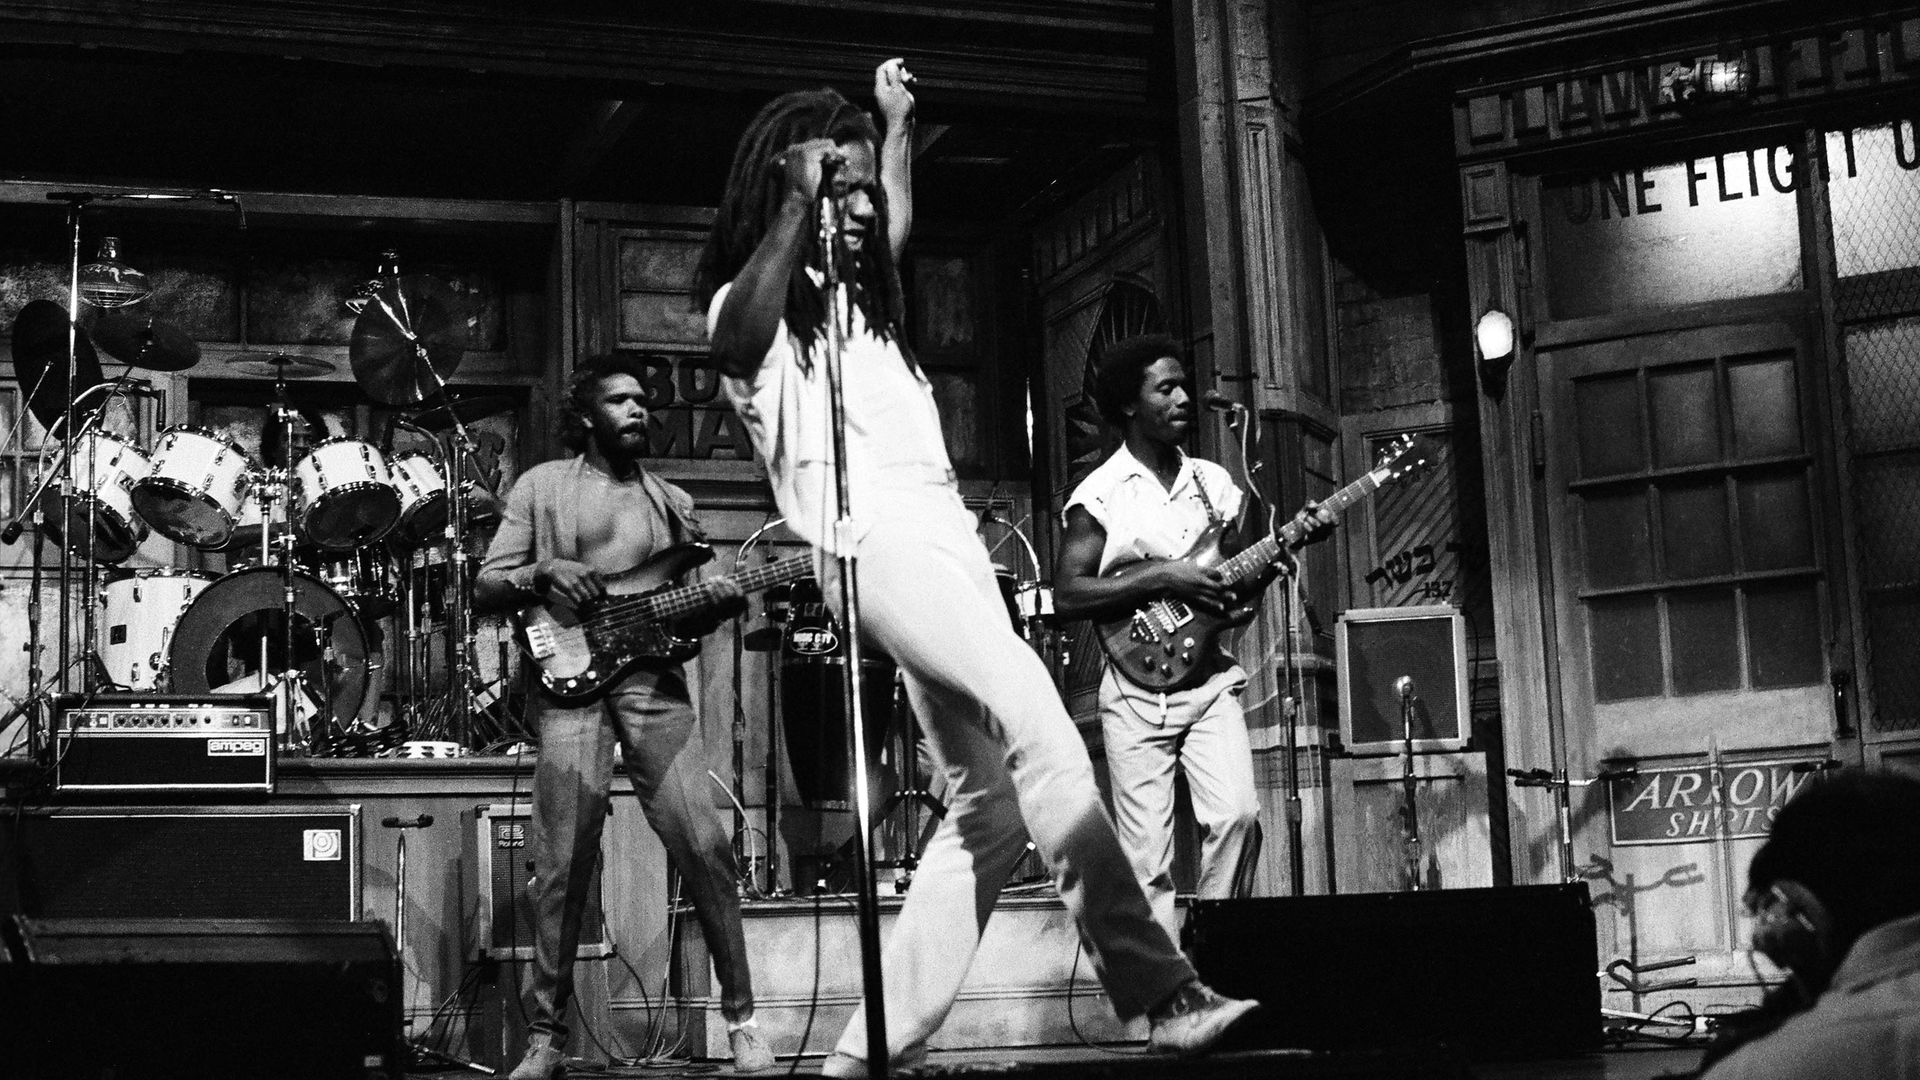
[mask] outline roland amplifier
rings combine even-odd
[[[73,793],[271,793],[275,785],[275,739],[272,700],[268,695],[181,695],[104,693],[88,695],[66,695],[58,699],[54,730],[55,761],[54,786],[57,791]]]

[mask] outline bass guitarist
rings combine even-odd
[[[1238,625],[1251,619],[1261,590],[1292,561],[1285,557],[1232,588],[1208,556],[1230,556],[1263,537],[1264,517],[1223,466],[1187,455],[1180,446],[1195,426],[1194,398],[1179,344],[1167,335],[1145,335],[1118,341],[1102,352],[1093,389],[1101,416],[1124,433],[1123,444],[1074,489],[1065,511],[1065,533],[1053,580],[1056,614],[1065,619],[1106,619],[1167,598]],[[1176,774],[1184,772],[1202,839],[1197,895],[1207,900],[1245,895],[1261,846],[1251,746],[1240,699],[1248,675],[1226,650],[1216,647],[1182,688],[1150,691],[1109,661],[1100,686],[1099,704],[1116,827],[1158,921],[1179,941],[1172,874]],[[1308,541],[1329,535],[1335,518],[1329,510],[1308,506],[1294,523]]]
[[[529,851],[535,934],[528,1050],[510,1080],[550,1080],[563,1074],[574,955],[609,798],[615,737],[647,821],[657,831],[684,882],[715,965],[736,1070],[745,1072],[771,1068],[774,1055],[754,1020],[754,1000],[745,948],[731,844],[711,796],[701,736],[680,665],[639,665],[594,702],[568,708],[532,684],[527,698],[540,745],[533,783],[532,836]],[[475,586],[475,609],[505,613],[554,600],[578,608],[607,595],[606,577],[630,570],[671,545],[700,538],[690,495],[641,468],[648,419],[639,360],[615,355],[588,358],[575,367],[561,437],[576,456],[530,468],[515,484]],[[678,628],[687,637],[706,632],[745,605],[738,588],[721,579],[710,584],[723,602],[698,625]]]

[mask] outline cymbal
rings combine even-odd
[[[66,412],[68,403],[76,400],[80,392],[105,382],[96,349],[84,332],[77,335],[72,383],[68,382],[68,316],[62,305],[45,299],[31,301],[21,309],[12,326],[12,355],[22,393],[32,393],[27,403],[33,415],[50,431],[57,431]],[[84,417],[76,410],[76,422]]]
[[[413,423],[432,431],[443,431],[455,428],[455,417],[464,425],[486,417],[513,411],[517,403],[513,398],[505,395],[481,395],[442,402],[413,414],[410,418]]]
[[[388,405],[412,405],[439,394],[443,383],[452,376],[464,354],[469,335],[464,312],[451,287],[427,275],[407,275],[387,283],[370,297],[366,306],[356,318],[349,348],[355,379],[370,396]]]
[[[229,356],[225,362],[228,367],[241,373],[263,377],[300,379],[319,377],[337,369],[332,361],[310,356],[276,352],[252,352]]]
[[[186,333],[170,323],[154,317],[118,311],[104,312],[92,320],[88,330],[102,351],[129,365],[155,371],[180,371],[192,368],[200,359],[201,349]]]

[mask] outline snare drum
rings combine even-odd
[[[184,612],[213,579],[211,575],[170,569],[149,569],[124,573],[106,582],[100,596],[102,614],[96,626],[99,655],[113,684],[139,692],[165,689],[170,638]]]
[[[239,519],[240,508],[250,487],[251,458],[236,442],[210,429],[176,426],[162,432],[152,456],[151,471],[132,485],[133,508],[156,530],[174,540],[200,548],[216,548],[229,540]]]
[[[433,540],[444,534],[447,522],[448,500],[445,480],[439,468],[428,455],[415,451],[396,456],[391,463],[393,479],[400,493],[400,513],[391,535],[401,543],[415,545]]]
[[[394,525],[400,513],[400,497],[384,454],[370,443],[338,436],[318,443],[295,467],[295,519],[308,542],[333,550],[355,549],[381,539]]]
[[[68,527],[59,532],[76,552],[86,554],[89,531],[92,536],[92,557],[99,562],[115,565],[130,557],[149,535],[149,527],[134,510],[132,489],[135,482],[149,473],[151,464],[147,457],[126,440],[110,433],[92,432],[82,437],[73,451],[73,479],[78,492],[68,511]]]

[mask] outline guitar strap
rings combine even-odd
[[[1224,528],[1225,520],[1219,513],[1201,481],[1201,471],[1195,465],[1192,469],[1192,478],[1196,489],[1211,526]]]

